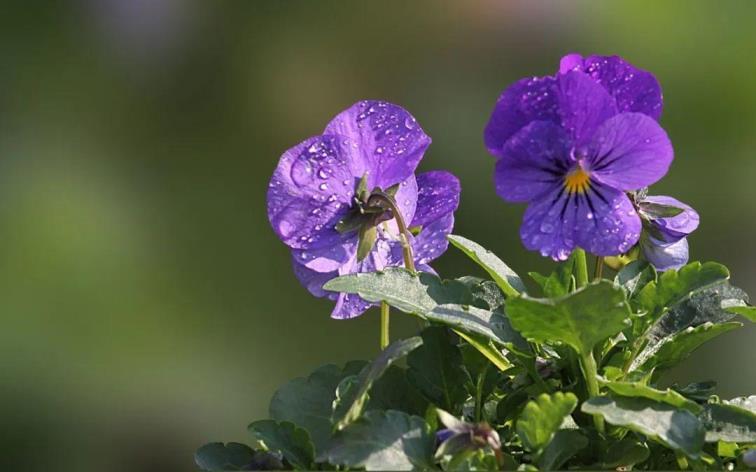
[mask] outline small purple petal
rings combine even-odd
[[[672,244],[668,244],[660,242],[650,237],[646,238],[644,237],[641,242],[642,252],[646,260],[650,262],[658,271],[664,271],[674,269],[678,269],[687,263],[689,255],[689,250],[687,238],[683,238]]]
[[[419,185],[415,175],[412,175],[401,183],[399,188],[394,198],[398,206],[404,220],[408,224],[415,217],[419,196]]]
[[[590,56],[583,61],[582,70],[607,89],[607,91],[615,98],[619,112],[639,112],[645,114],[658,121],[661,115],[663,102],[661,88],[653,74],[636,67],[618,56]]]
[[[671,243],[678,241],[694,231],[698,227],[700,219],[698,213],[690,206],[672,197],[666,196],[647,196],[644,201],[683,209],[683,212],[673,217],[661,218],[653,218],[652,223],[655,227],[664,237],[664,242]]]
[[[458,433],[450,429],[441,429],[436,432],[436,439],[438,443],[441,443],[447,440],[453,436]]]
[[[561,58],[560,62],[559,73],[564,74],[570,71],[576,70],[581,71],[583,64],[583,59],[582,55],[575,53],[571,53]]]
[[[566,260],[576,245],[573,237],[575,220],[575,196],[568,194],[562,184],[557,184],[547,193],[540,198],[531,202],[525,212],[520,230],[521,239],[526,248],[539,251],[545,257],[550,257],[555,260]]]
[[[588,146],[588,158],[591,175],[609,186],[626,191],[635,190],[655,183],[666,174],[673,159],[673,150],[672,145],[665,131],[652,119],[642,113],[624,113],[610,118],[599,128]]]
[[[340,234],[333,228],[339,219],[345,214],[350,204],[354,191],[353,177],[349,170],[347,154],[340,139],[333,136],[317,136],[309,139],[290,149],[283,154],[271,179],[267,195],[267,210],[269,220],[278,237],[291,248],[302,249],[332,245],[340,239]]]
[[[330,316],[335,319],[351,319],[359,316],[369,309],[373,305],[355,294],[340,293],[337,298],[337,302]]]
[[[305,249],[293,249],[292,254],[297,263],[317,272],[323,273],[336,271],[350,260],[356,254],[357,240],[356,234],[351,233],[349,234],[341,235],[341,240],[330,246],[324,246],[319,248]]]
[[[449,243],[447,237],[452,231],[454,224],[454,217],[453,213],[449,213],[444,216],[423,227],[422,231],[412,241],[413,255],[416,264],[427,264],[432,261],[441,256],[448,248]]]
[[[411,114],[401,107],[387,102],[370,100],[358,102],[334,118],[326,127],[324,134],[338,134],[347,139],[350,152],[350,163],[352,175],[358,178],[368,172],[369,189],[378,186],[385,188],[408,179],[414,171],[431,141]]]
[[[325,297],[336,299],[337,294],[323,290],[322,287],[326,282],[338,276],[338,272],[334,271],[329,273],[322,273],[314,271],[298,263],[298,262],[294,256],[292,259],[292,266],[295,275],[302,285],[313,295],[318,298]]]
[[[556,82],[554,77],[547,76],[522,79],[507,88],[498,99],[484,132],[484,138],[485,144],[491,154],[500,157],[502,148],[506,141],[520,129],[532,121],[537,120],[549,121],[559,123]]]
[[[559,96],[558,100],[562,125],[572,138],[575,146],[582,146],[592,137],[601,124],[611,117],[617,114],[617,109],[615,101],[603,87],[582,72],[570,71],[558,77]]]
[[[591,254],[602,256],[611,256],[625,253],[638,241],[641,231],[641,221],[630,200],[625,193],[604,185],[593,182],[588,192],[577,194],[576,229],[575,237],[577,244]]]
[[[446,171],[430,171],[417,176],[417,209],[414,218],[406,221],[411,226],[423,226],[455,211],[459,204],[461,188],[460,183],[456,176]]]
[[[502,199],[512,202],[521,202],[530,201],[553,188],[557,184],[561,184],[564,176],[572,163],[569,157],[570,142],[568,137],[561,127],[553,123],[542,121],[535,121],[524,127],[508,140],[501,153],[501,158],[497,161],[494,174],[496,192]]]

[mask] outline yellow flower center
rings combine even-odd
[[[568,193],[584,193],[589,188],[590,176],[582,167],[578,167],[565,176],[564,184]]]

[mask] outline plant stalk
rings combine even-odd
[[[390,306],[384,301],[382,301],[380,307],[380,347],[382,351],[388,346],[390,342],[389,327],[389,322]]]
[[[594,273],[594,280],[597,280],[596,281],[601,279],[603,275],[603,269],[604,265],[603,258],[602,256],[596,256],[596,261]]]
[[[597,366],[594,358],[592,352],[580,355],[580,365],[585,379],[589,397],[594,397],[599,396],[599,387],[597,377]],[[604,418],[598,415],[594,415],[593,418],[596,429],[600,433],[604,433]]]
[[[576,286],[578,289],[587,285],[588,283],[588,271],[587,267],[586,254],[582,248],[578,248],[574,250],[575,256],[575,270]]]

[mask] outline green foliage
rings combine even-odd
[[[421,333],[422,345],[409,354],[407,358],[409,380],[432,403],[445,410],[456,414],[461,411],[462,404],[467,397],[465,385],[471,381],[469,374],[463,365],[463,359],[460,349],[452,343],[448,331],[440,327],[432,327],[426,329]]]
[[[493,253],[474,242],[461,236],[455,235],[449,235],[448,240],[456,247],[463,251],[471,259],[482,267],[491,277],[494,282],[499,286],[503,293],[509,297],[515,297],[525,292],[525,285],[519,276],[500,259]]]
[[[591,353],[595,345],[618,333],[627,326],[630,312],[623,290],[606,281],[602,281],[588,285],[562,298],[552,299],[536,299],[525,296],[507,302],[506,310],[513,327],[529,340],[541,343],[553,344],[559,342],[569,345],[577,352],[583,354]]]
[[[397,470],[422,469],[464,470],[657,469],[744,467],[747,450],[756,440],[756,396],[720,401],[710,380],[685,386],[659,387],[664,371],[682,362],[701,344],[740,326],[737,315],[753,320],[754,311],[745,292],[729,283],[727,269],[717,263],[691,263],[679,270],[660,273],[643,261],[630,262],[609,280],[598,280],[576,289],[576,272],[584,280],[584,253],[577,251],[548,275],[531,274],[545,297],[537,299],[525,293],[523,281],[497,257],[474,242],[452,235],[450,241],[486,270],[493,281],[467,276],[448,281],[429,273],[415,274],[400,268],[335,278],[325,285],[325,289],[356,294],[372,302],[386,301],[393,308],[420,317],[423,328],[419,335],[397,340],[369,362],[349,362],[343,369],[329,364],[278,389],[270,404],[271,419],[251,423],[250,430],[263,448],[257,451],[243,445],[212,443],[197,451],[197,463],[208,470],[220,467],[233,469],[278,468]]]
[[[195,453],[195,462],[200,469],[206,471],[258,470],[273,470],[284,469],[284,465],[279,458],[265,451],[255,451],[248,446],[243,444],[231,442],[225,444],[217,442],[207,444],[199,448]]]
[[[517,423],[517,433],[526,449],[535,452],[541,451],[550,441],[565,419],[575,408],[578,402],[577,397],[571,393],[557,392],[551,395],[543,393],[533,401],[528,402]]]
[[[330,464],[351,467],[361,467],[367,470],[410,470],[416,468],[432,467],[433,447],[435,439],[428,425],[422,418],[411,416],[399,411],[390,410],[383,412],[377,411],[369,412],[361,418],[335,434],[327,450],[323,453],[322,458]]]
[[[248,429],[264,446],[267,450],[278,452],[291,464],[298,469],[310,469],[314,461],[314,446],[307,431],[288,421],[279,422],[272,420],[261,420],[250,424]]]
[[[388,346],[369,366],[364,369],[357,380],[357,386],[353,386],[350,390],[353,394],[349,395],[350,401],[345,402],[343,394],[338,396],[340,402],[345,405],[349,405],[345,412],[336,422],[336,428],[342,429],[351,422],[357,419],[361,414],[367,403],[368,397],[368,393],[375,381],[379,379],[392,363],[405,356],[423,343],[422,338],[416,336],[411,338],[397,341]]]
[[[704,441],[705,432],[703,426],[697,417],[688,410],[680,409],[668,404],[640,397],[603,396],[592,398],[583,403],[581,408],[583,412],[601,416],[610,424],[624,427],[656,440],[669,447],[681,451],[690,457],[695,459],[699,458]]]
[[[559,470],[563,464],[576,454],[588,446],[589,440],[584,434],[577,430],[564,429],[556,432],[553,437],[544,450],[538,462],[539,468],[543,470]]]
[[[321,451],[328,441],[332,428],[331,419],[333,403],[336,397],[336,389],[342,379],[348,376],[358,374],[365,365],[365,362],[350,362],[342,369],[334,365],[326,365],[319,368],[306,378],[296,378],[279,389],[272,398],[269,409],[271,418],[278,421],[288,421],[306,429],[309,433],[317,451]]]
[[[728,442],[749,443],[756,443],[756,413],[748,409],[737,406],[737,404],[723,404],[711,403],[704,406],[704,411],[701,417],[706,429],[706,441],[711,442],[724,441]]]

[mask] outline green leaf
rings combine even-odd
[[[357,253],[357,260],[360,261],[364,260],[371,251],[377,239],[377,227],[373,225],[366,225],[361,226],[359,230],[359,241]]]
[[[306,429],[309,433],[317,451],[321,451],[327,442],[332,430],[331,417],[333,403],[335,399],[337,387],[343,378],[358,374],[366,364],[365,362],[350,362],[342,369],[334,365],[326,365],[317,369],[306,378],[296,378],[278,389],[272,398],[269,409],[271,418],[278,421],[288,421]]]
[[[708,322],[696,327],[690,327],[674,335],[666,337],[656,344],[649,344],[636,358],[631,365],[631,370],[639,369],[646,372],[652,369],[658,371],[672,367],[685,359],[702,344],[724,333],[743,326],[738,322],[733,322],[714,324]]]
[[[404,357],[413,350],[423,343],[422,338],[416,336],[410,338],[396,341],[383,350],[378,357],[365,368],[360,374],[358,380],[358,385],[353,391],[351,401],[343,416],[336,420],[336,425],[337,429],[342,429],[347,425],[358,418],[364,410],[368,399],[368,393],[376,380],[380,378],[392,363]]]
[[[358,294],[367,301],[376,302],[385,301],[394,307],[404,312],[422,315],[433,310],[436,306],[444,304],[470,304],[473,300],[472,295],[466,285],[458,281],[441,281],[435,274],[425,273],[414,274],[403,268],[388,268],[383,271],[370,273],[361,273],[342,276],[331,280],[323,286],[324,290]]]
[[[704,429],[698,418],[688,410],[680,409],[668,404],[641,397],[604,396],[591,398],[582,404],[581,410],[586,413],[594,415],[601,415],[608,423],[635,431],[657,441],[670,448],[679,450],[694,459],[698,458],[704,442]]]
[[[407,370],[392,364],[373,385],[369,393],[369,400],[365,411],[393,409],[403,411],[410,414],[421,415],[425,414],[428,407],[428,402],[415,387],[411,385],[407,378]]]
[[[511,368],[513,366],[499,348],[497,348],[491,340],[468,334],[462,331],[455,331],[455,333],[476,349],[501,371],[505,371]]]
[[[527,341],[516,331],[512,327],[508,319],[503,314],[465,305],[446,304],[436,307],[430,312],[426,314],[426,319],[469,334],[481,336],[507,348],[526,355],[530,355],[531,351]]]
[[[607,450],[601,466],[604,469],[616,469],[621,467],[625,470],[629,470],[635,465],[643,462],[649,458],[650,453],[649,449],[645,444],[641,443],[634,439],[630,438],[625,438],[610,445]]]
[[[252,464],[255,460],[255,452],[248,446],[243,444],[232,442],[225,444],[218,442],[207,444],[201,447],[196,451],[194,456],[195,462],[199,468],[205,471],[248,470],[252,470]]]
[[[628,293],[628,299],[632,298],[650,282],[655,282],[657,278],[657,274],[655,268],[646,261],[637,260],[631,262],[620,270],[615,277],[615,283],[623,287]]]
[[[644,213],[654,218],[667,218],[676,216],[682,213],[684,209],[668,205],[665,205],[646,201],[639,204],[639,209]]]
[[[471,292],[473,299],[473,305],[480,308],[484,308],[492,311],[496,311],[504,305],[505,300],[505,296],[496,283],[476,277],[470,276],[466,276],[455,279],[465,285]]]
[[[756,442],[756,413],[732,404],[721,404],[711,403],[704,405],[704,411],[700,417],[706,429],[706,441],[711,442],[724,441],[728,442],[751,443]]]
[[[254,422],[249,425],[248,430],[255,436],[258,441],[261,441],[268,450],[280,452],[286,460],[296,468],[306,470],[311,469],[314,461],[314,446],[307,431],[288,421],[278,422],[271,420],[263,420]]]
[[[742,316],[752,322],[756,322],[756,307],[752,306],[748,306],[742,305],[744,306],[730,306],[726,308],[728,312]]]
[[[550,343],[557,341],[567,344],[581,354],[590,354],[595,345],[616,334],[628,325],[630,310],[625,298],[625,291],[607,281],[600,281],[582,288],[571,294],[555,300],[549,299],[536,299],[525,296],[508,301],[506,311],[512,326],[526,338],[541,343]]]
[[[333,279],[323,286],[327,290],[354,293],[369,301],[375,302],[384,301],[404,312],[416,314],[432,322],[445,325],[472,335],[481,336],[514,350],[529,353],[529,347],[522,337],[513,330],[506,317],[501,313],[471,306],[482,299],[486,305],[497,303],[492,295],[484,299],[480,287],[471,289],[469,280],[457,281],[442,281],[435,275],[428,273],[413,274],[402,268],[391,268],[380,272],[354,274]]]
[[[573,275],[574,270],[576,253],[574,253],[565,261],[558,264],[557,268],[546,280],[543,286],[544,296],[548,298],[557,298],[567,295],[575,289],[575,279]]]
[[[402,412],[390,410],[385,412],[372,410],[344,429],[336,433],[322,458],[330,464],[346,466],[352,468],[362,467],[368,470],[407,470],[433,468],[432,458],[435,438],[426,422],[420,417],[408,415]]]
[[[637,297],[639,304],[649,313],[648,322],[653,322],[669,307],[683,300],[696,291],[723,282],[729,278],[729,272],[725,266],[712,262],[701,263],[693,262],[677,270],[669,270],[662,273],[656,282],[651,282],[641,289]]]
[[[525,285],[519,276],[500,259],[490,251],[470,240],[458,235],[448,235],[447,238],[452,244],[463,252],[471,259],[482,267],[488,273],[501,289],[507,297],[515,297],[525,292]]]
[[[728,283],[724,282],[697,291],[689,297],[670,307],[667,313],[660,317],[655,326],[650,330],[648,337],[652,343],[690,327],[698,326],[707,322],[718,323],[730,321],[736,316],[727,308],[739,304],[744,304],[748,297],[744,291]]]
[[[689,384],[684,387],[681,387],[676,384],[673,385],[672,388],[687,398],[700,402],[705,402],[715,391],[717,383],[713,381],[707,381],[703,382],[698,382]]]
[[[465,386],[471,380],[467,371],[463,366],[463,359],[459,347],[451,343],[447,329],[442,327],[430,327],[421,332],[422,346],[412,351],[407,357],[408,373],[408,380],[427,398],[438,407],[455,414],[461,412],[462,405],[467,397]]]
[[[542,394],[532,401],[528,402],[516,424],[516,430],[525,448],[533,452],[538,452],[549,443],[565,419],[575,408],[577,404],[577,397],[571,393],[557,392],[553,394]]]
[[[577,430],[569,430],[565,429],[557,431],[554,435],[552,440],[544,450],[538,462],[539,468],[546,471],[553,470],[560,470],[564,463],[587,446],[589,441],[582,433]]]
[[[685,409],[695,414],[702,412],[702,407],[696,403],[689,400],[677,392],[671,389],[661,390],[656,389],[638,382],[602,381],[601,383],[615,393],[622,396],[629,397],[639,397],[646,398],[660,402],[666,403],[672,406]]]

